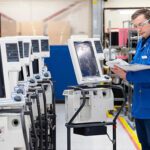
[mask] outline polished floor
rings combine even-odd
[[[113,150],[112,144],[107,135],[93,136],[85,136],[77,135],[72,133],[71,136],[71,150]],[[57,139],[56,144],[57,142],[57,150],[67,150],[67,133],[65,125],[65,105],[63,104],[56,104],[56,112],[57,118],[56,120],[57,124],[56,129],[57,127],[57,136],[56,134]],[[117,150],[139,150],[134,143],[132,138],[129,135],[126,130],[118,120],[117,122]],[[108,126],[108,133],[112,138],[112,127],[110,126]]]

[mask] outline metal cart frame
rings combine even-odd
[[[82,109],[84,107],[86,100],[86,91],[83,89],[87,88],[85,89],[89,88],[90,89],[91,87],[78,86],[70,87],[70,89],[79,90],[81,90],[81,93],[83,97],[83,101],[82,103],[76,112],[72,117],[69,122],[64,125],[67,127],[67,150],[71,150],[71,128],[75,128],[84,127],[92,127],[105,126],[112,125],[112,130],[113,134],[112,132],[113,137],[112,138],[113,150],[116,150],[116,143],[117,145],[116,136],[116,129],[117,123],[116,121],[118,117],[125,105],[127,100],[126,101],[125,93],[123,87],[122,87],[118,85],[99,85],[93,88],[113,88],[120,89],[122,92],[124,97],[124,101],[116,114],[111,122],[99,122],[83,123],[72,123],[73,121]]]

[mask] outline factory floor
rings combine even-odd
[[[75,134],[74,135],[72,131],[71,138],[71,150],[113,150],[112,143],[108,137],[107,135],[89,136],[83,136]],[[140,150],[140,145],[138,142],[135,131],[131,128],[124,118],[125,117],[119,117],[117,121],[117,150]],[[57,123],[56,130],[57,131],[56,133],[57,141],[56,139],[57,146],[57,150],[67,150],[67,131],[65,125],[65,104],[56,104],[56,116],[57,114],[56,123]],[[110,139],[112,136],[112,126],[107,126],[107,130],[109,135],[110,135]]]

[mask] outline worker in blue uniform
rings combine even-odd
[[[142,150],[150,150],[150,69],[138,71],[133,71],[135,72],[130,71],[126,72],[120,68],[116,66],[115,66],[113,70],[113,72],[121,77],[121,78],[133,83],[134,87],[133,97],[132,104],[132,115],[135,119],[136,130],[140,144],[141,142]],[[134,63],[141,64],[150,65],[150,10],[144,8],[139,10],[138,10],[132,15],[131,19],[134,26],[138,31],[141,37],[138,42],[136,49],[136,53],[131,63],[134,64]]]

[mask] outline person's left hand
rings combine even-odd
[[[122,69],[115,65],[114,64],[114,68],[110,70],[113,72],[121,78],[124,79],[126,79],[126,72]]]

